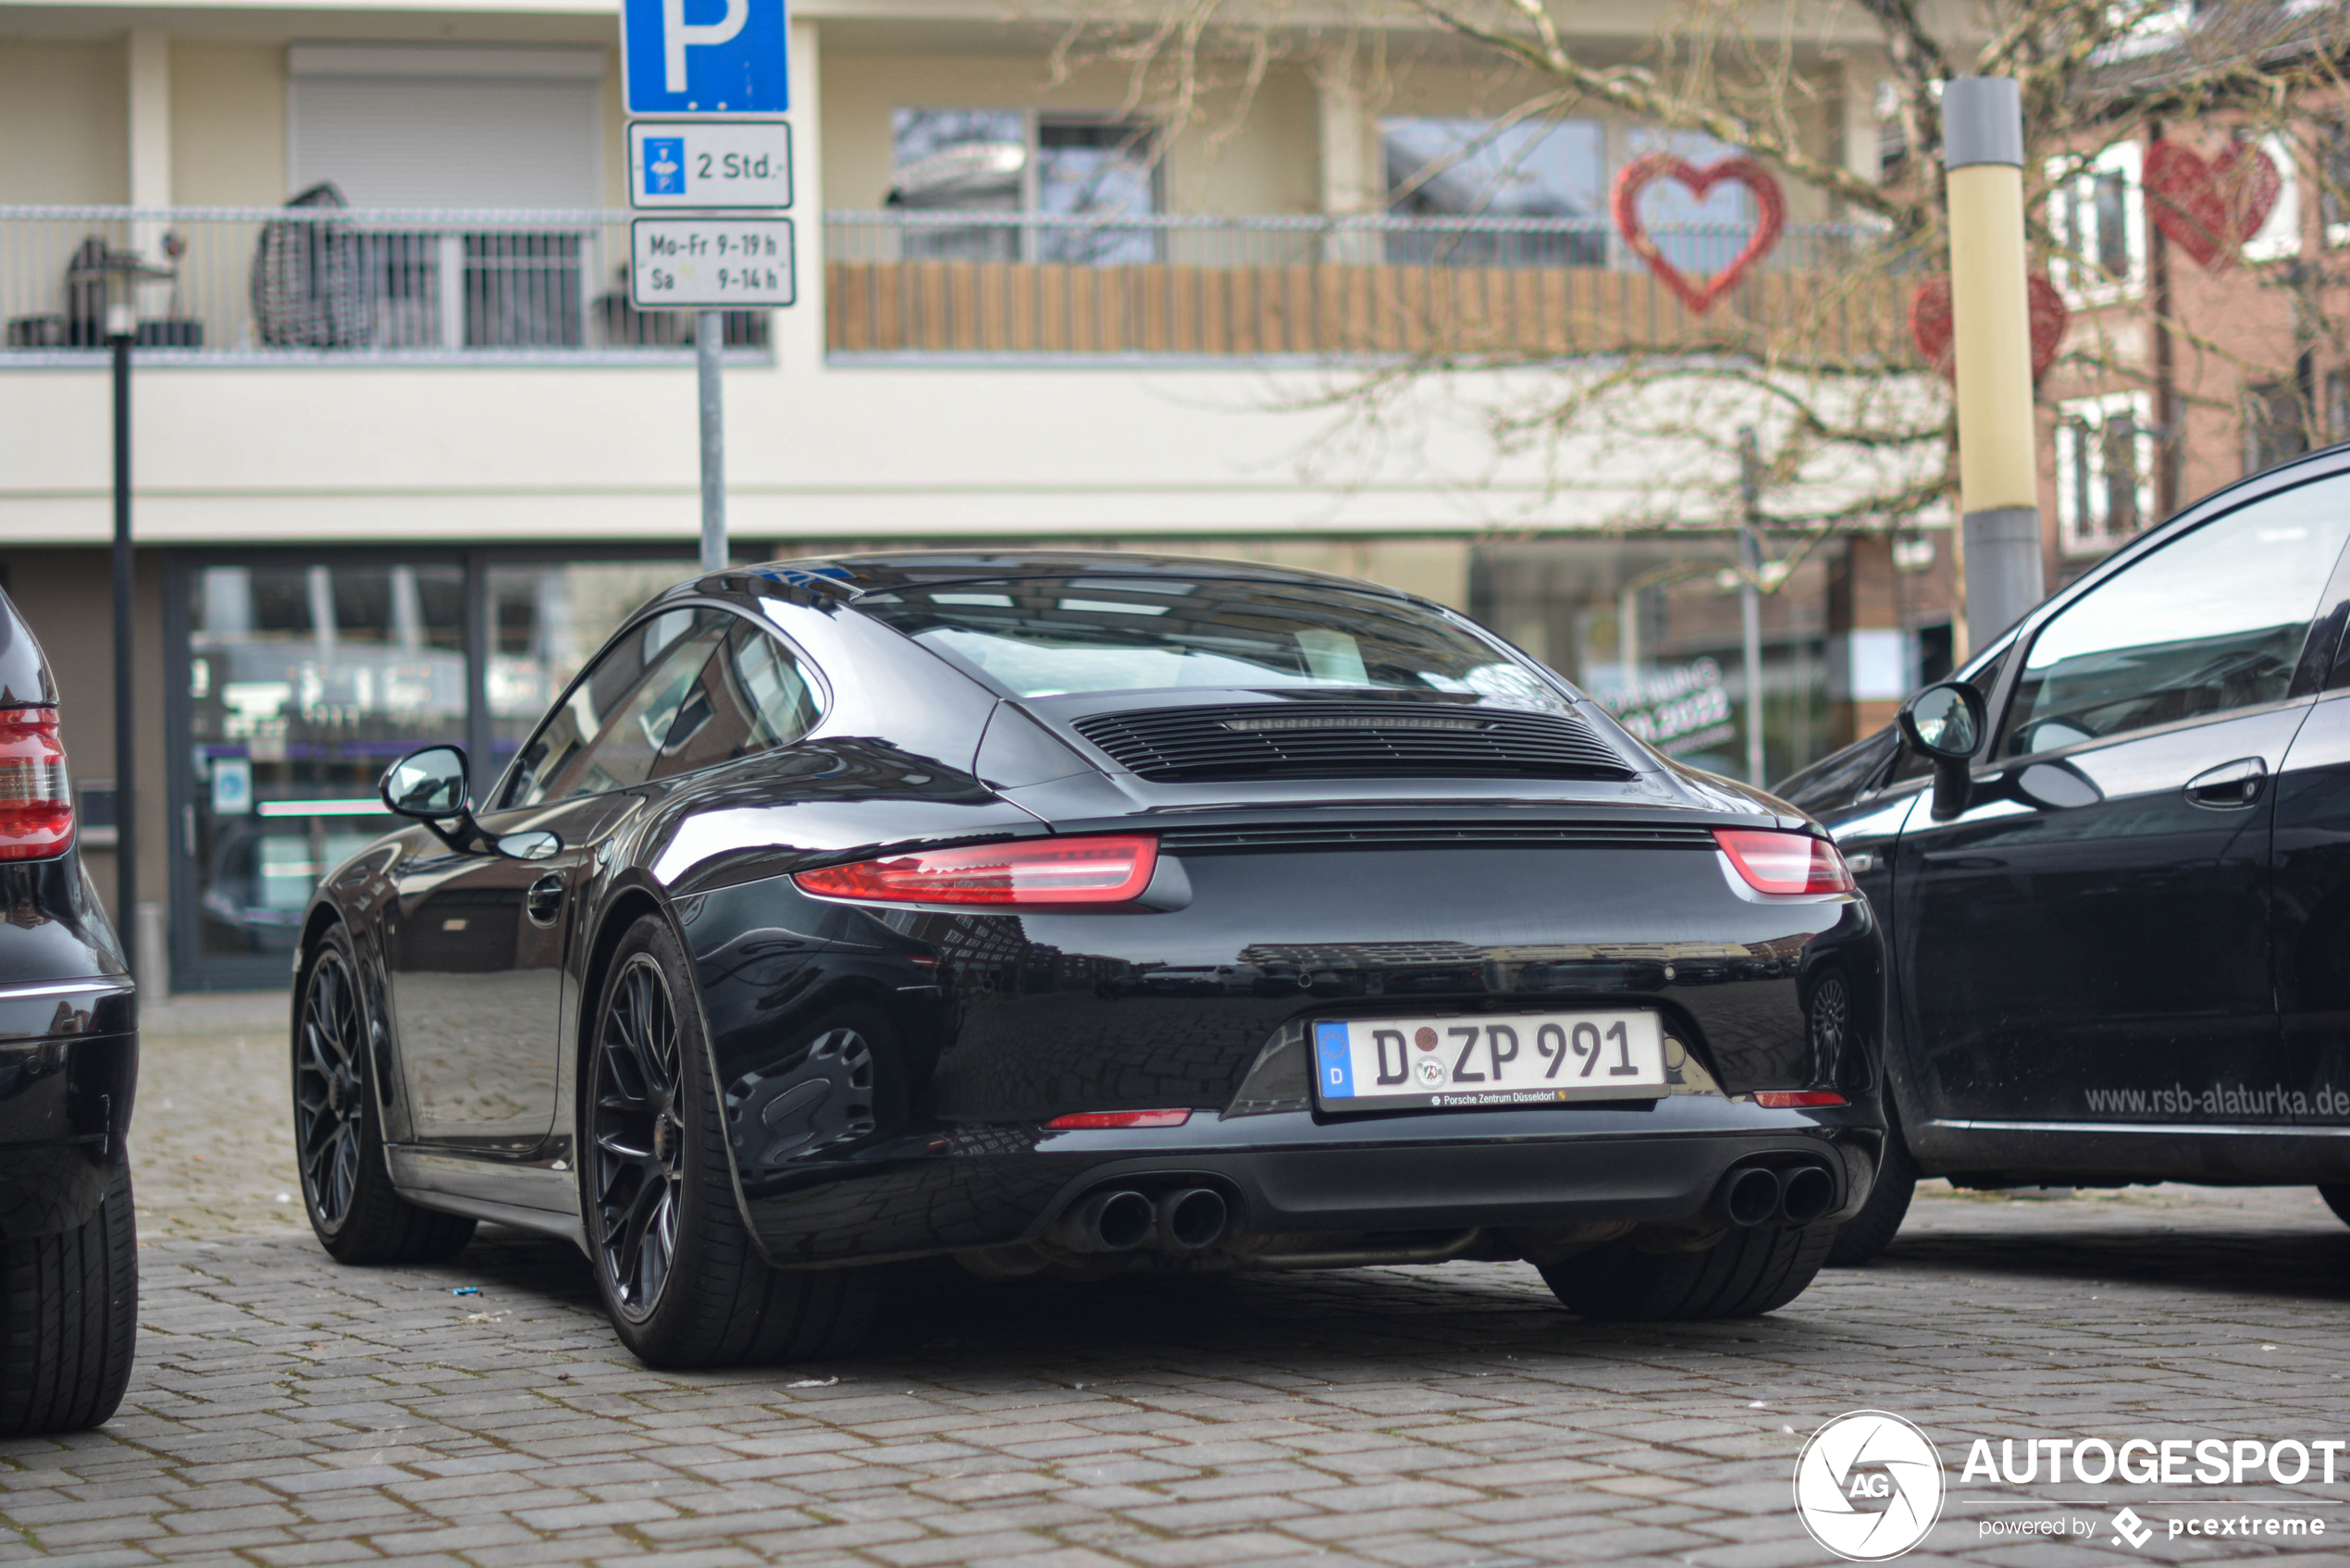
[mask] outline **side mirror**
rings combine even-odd
[[[461,747],[442,744],[415,751],[395,762],[379,782],[379,794],[387,809],[397,815],[434,822],[463,818],[469,813],[468,759]]]
[[[1971,789],[1970,766],[1988,730],[1985,705],[1980,692],[1964,682],[1942,682],[1915,693],[1900,709],[1896,721],[1907,743],[1932,761],[1935,767],[1933,813],[1937,818],[1954,817],[1966,809]]]

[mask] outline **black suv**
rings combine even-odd
[[[81,863],[58,724],[57,689],[38,644],[5,593],[0,593],[0,1437],[90,1428],[114,1414],[128,1384],[135,1338],[137,1264],[133,1211],[126,1146],[138,1056],[136,996],[120,945]]]

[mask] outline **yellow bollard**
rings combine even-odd
[[[2019,85],[2008,78],[1960,78],[1948,83],[1941,101],[1950,242],[1960,493],[1969,645],[1978,649],[2041,600],[2045,584],[2037,478],[2022,189],[2023,142]]]

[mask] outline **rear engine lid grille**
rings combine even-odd
[[[1707,828],[1667,823],[1560,821],[1460,822],[1367,821],[1363,822],[1192,826],[1161,829],[1159,836],[1162,855],[1198,855],[1428,848],[1509,847],[1632,849],[1650,848],[1713,849],[1715,843]]]
[[[1622,780],[1633,772],[1583,721],[1568,715],[1432,703],[1316,701],[1207,707],[1177,707],[1089,717],[1075,722],[1080,735],[1145,781],[1167,783],[1260,778],[1413,777],[1536,777]]]

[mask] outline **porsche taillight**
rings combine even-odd
[[[803,891],[822,896],[880,902],[1030,907],[1107,905],[1132,901],[1148,886],[1156,869],[1156,839],[1144,834],[1040,839],[911,853],[796,873],[794,880]]]
[[[1806,834],[1771,830],[1715,829],[1713,836],[1744,883],[1758,893],[1776,895],[1849,894],[1856,891],[1849,868],[1833,843]]]
[[[0,708],[0,862],[43,858],[63,853],[72,841],[74,824],[66,755],[58,738],[56,711],[53,707]]]

